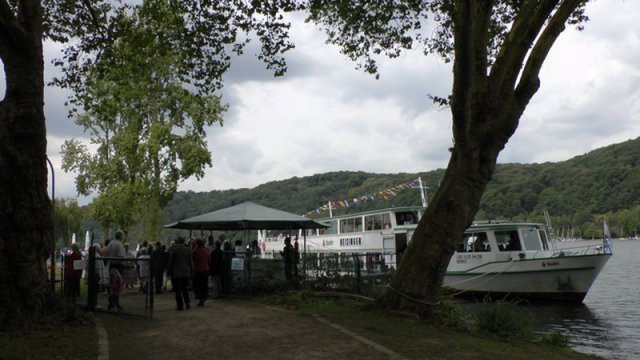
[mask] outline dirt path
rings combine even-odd
[[[218,359],[356,359],[388,358],[388,356],[321,322],[310,316],[258,304],[238,299],[209,300],[204,308],[193,307],[184,311],[175,311],[175,302],[172,293],[165,293],[156,297],[154,319],[150,320],[106,314],[100,315],[108,334],[109,342],[109,354],[111,360],[138,358],[161,359],[178,359],[182,358],[201,359],[209,358]]]

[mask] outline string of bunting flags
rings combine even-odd
[[[397,192],[406,189],[420,189],[420,182],[418,178],[377,192],[351,198],[326,202],[323,206],[322,206],[306,213],[302,216],[308,217],[314,214],[319,214],[325,211],[328,211],[332,208],[339,208],[337,207],[347,208],[353,206],[359,206],[373,200],[380,199],[386,200],[392,197],[397,196]]]

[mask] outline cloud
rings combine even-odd
[[[640,57],[640,27],[637,22],[640,13],[640,9],[629,2],[611,3],[595,2],[588,7],[588,13],[592,19],[582,33],[569,29],[561,35],[544,65],[541,75],[541,87],[521,119],[519,128],[499,158],[500,162],[532,162],[559,161],[588,152],[596,148],[638,137],[640,133],[640,68],[637,61]]]

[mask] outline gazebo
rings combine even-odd
[[[245,202],[240,204],[199,215],[165,225],[165,228],[175,229],[196,230],[245,230],[245,244],[246,246],[248,230],[277,230],[308,229],[327,228],[329,226],[307,218],[291,213],[267,207],[250,202]],[[306,232],[303,232],[303,273],[306,277]]]
[[[310,219],[291,213],[267,207],[250,202],[245,202],[240,204],[199,215],[182,220],[166,225],[165,228],[194,230],[266,230],[305,229],[326,228],[328,226]]]

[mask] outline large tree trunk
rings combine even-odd
[[[0,328],[14,325],[21,321],[37,317],[43,313],[51,293],[47,280],[46,260],[51,249],[52,231],[51,206],[47,191],[46,134],[43,106],[44,102],[42,31],[42,15],[39,1],[22,1],[15,21],[7,21],[7,12],[0,23],[0,55],[5,69],[7,89],[4,99],[0,103]]]
[[[442,283],[448,264],[462,233],[471,223],[479,207],[481,198],[494,170],[498,152],[483,146],[455,146],[452,150],[452,155],[441,184],[415,231],[388,292],[379,301],[384,307],[413,309],[424,317],[429,317],[433,308],[439,301]]]
[[[412,307],[427,318],[440,299],[441,287],[449,261],[464,231],[471,223],[478,209],[484,191],[494,172],[498,155],[517,128],[519,120],[528,103],[539,87],[538,75],[545,58],[570,16],[585,1],[581,0],[552,0],[524,2],[493,63],[489,64],[488,48],[489,24],[494,4],[490,1],[476,0],[456,0],[452,15],[454,30],[454,80],[451,98],[454,144],[447,170],[439,188],[414,234],[391,285],[391,289],[378,302],[387,307]]]

